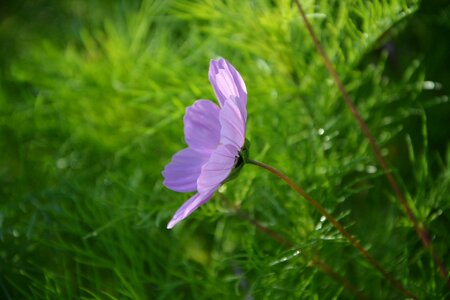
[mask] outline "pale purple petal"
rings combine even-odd
[[[169,229],[173,228],[176,224],[187,217],[199,207],[206,202],[211,199],[214,193],[220,186],[216,186],[202,194],[198,193],[193,196],[184,203],[177,211],[174,215],[169,223],[168,222],[167,228]]]
[[[239,149],[238,149],[232,145],[219,145],[215,151],[214,151],[206,164],[202,168],[201,173],[198,179],[197,184],[197,189],[199,193],[203,194],[217,186],[221,184],[230,174],[236,162],[239,155]]]
[[[247,93],[245,84],[242,78],[235,68],[224,59],[210,61],[209,79],[220,104],[220,108],[209,100],[197,100],[192,106],[187,108],[184,118],[184,128],[185,140],[189,147],[176,153],[171,161],[163,171],[164,183],[168,188],[180,192],[198,191],[179,208],[167,226],[168,230],[172,228],[179,222],[188,216],[200,206],[208,201],[230,175],[239,157],[239,153],[244,145],[245,137],[247,114],[246,106],[247,102]]]
[[[246,125],[245,120],[242,116],[235,102],[229,100],[221,110],[219,120],[220,118],[221,129],[220,136],[220,143],[227,145],[232,145],[239,150],[243,147],[245,141],[245,137]]]
[[[235,101],[245,120],[247,117],[246,107],[247,101],[247,92],[245,84],[241,76],[233,66],[229,62],[222,58],[217,60],[212,60],[210,63],[209,76],[208,76],[221,107],[224,107],[225,103],[229,100]]]
[[[174,155],[171,162],[166,166],[162,174],[165,179],[163,184],[170,189],[179,192],[192,192],[197,190],[197,181],[200,174],[202,166],[208,161],[210,155],[206,153],[196,151],[190,148],[185,148]]]
[[[219,114],[220,108],[214,103],[208,100],[196,100],[194,104],[186,109],[186,113],[184,117],[184,131],[186,143],[192,148],[198,151],[207,152],[212,152],[218,145],[220,138],[220,129]]]

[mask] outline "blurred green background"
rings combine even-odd
[[[395,197],[357,125],[342,100],[311,41],[295,6],[288,0],[103,1],[37,0],[0,2],[0,299],[352,299],[357,296],[320,270],[311,260],[316,255],[370,299],[401,299],[402,295],[387,283],[316,211],[278,180],[254,166],[245,166],[239,177],[222,187],[224,197],[216,196],[173,230],[164,228],[174,212],[190,195],[172,192],[163,186],[161,172],[175,152],[184,147],[182,120],[185,108],[198,99],[215,99],[207,75],[210,58],[226,57],[240,71],[248,88],[248,138],[252,141],[251,156],[281,169],[331,212],[397,280],[421,299],[444,299],[450,293]],[[375,136],[416,216],[428,228],[434,248],[446,265],[450,267],[450,149],[450,3],[444,0],[420,1],[304,0],[303,4],[315,30],[354,101]],[[287,249],[238,216],[234,207],[294,243]]]

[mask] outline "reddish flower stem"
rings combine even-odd
[[[255,165],[264,169],[270,172],[275,175],[281,179],[287,184],[296,192],[304,198],[316,209],[346,238],[361,254],[365,259],[387,279],[389,283],[403,293],[407,297],[417,299],[415,295],[406,289],[383,268],[363,247],[356,239],[352,237],[344,227],[333,217],[314,199],[302,189],[297,185],[288,177],[280,171],[266,164],[251,159],[247,159],[247,163]]]
[[[294,0],[297,7],[316,48],[322,58],[327,69],[337,86],[342,96],[345,103],[350,110],[368,141],[370,146],[390,185],[397,197],[407,216],[413,224],[416,232],[425,247],[430,253],[439,272],[442,277],[447,280],[447,284],[450,289],[450,283],[445,266],[442,261],[433,249],[429,235],[424,227],[417,219],[401,191],[396,181],[389,170],[388,164],[385,160],[375,139],[350,97],[342,82],[315,33],[309,21],[299,0]]]
[[[267,227],[263,225],[243,212],[237,207],[231,204],[226,197],[222,194],[219,195],[233,208],[234,212],[238,217],[254,226],[258,230],[271,238],[282,246],[288,249],[293,247],[293,243],[289,240]],[[320,259],[319,255],[315,254],[311,262],[315,266],[316,266],[323,272],[327,275],[345,288],[352,293],[355,294],[358,299],[364,300],[368,299],[364,294],[355,287],[344,277],[332,270],[330,266]]]

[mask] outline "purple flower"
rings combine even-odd
[[[197,193],[185,202],[177,211],[167,226],[169,230],[210,199],[213,195],[226,180],[237,165],[240,153],[244,146],[245,138],[247,113],[246,109],[247,99],[247,93],[245,84],[241,76],[231,64],[224,59],[211,60],[209,71],[209,79],[221,107],[208,100],[196,100],[192,106],[187,108],[184,118],[184,135],[188,147],[176,153],[162,173],[165,178],[163,184],[170,189],[179,192],[190,192],[197,191]]]

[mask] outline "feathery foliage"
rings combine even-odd
[[[0,283],[0,298],[15,299],[350,299],[358,297],[319,269],[313,260],[316,256],[370,299],[399,299],[402,295],[388,284],[324,218],[280,181],[253,166],[245,166],[239,177],[221,188],[222,197],[217,196],[172,231],[164,229],[171,216],[188,195],[171,192],[162,185],[161,171],[174,152],[184,147],[182,121],[185,108],[199,98],[215,99],[206,75],[210,58],[225,57],[242,73],[249,93],[248,138],[252,141],[251,156],[282,169],[338,219],[393,276],[421,299],[443,299],[450,293],[398,203],[354,119],[345,106],[309,36],[295,6],[289,0],[261,1],[213,0],[71,1],[41,0],[29,5],[9,2],[0,14]],[[416,215],[429,231],[436,251],[449,267],[450,185],[448,129],[450,74],[441,60],[448,59],[450,24],[450,5],[443,3],[412,0],[369,1],[307,0],[302,2],[321,42],[380,146]],[[284,247],[238,216],[236,209],[292,242],[292,247]]]

